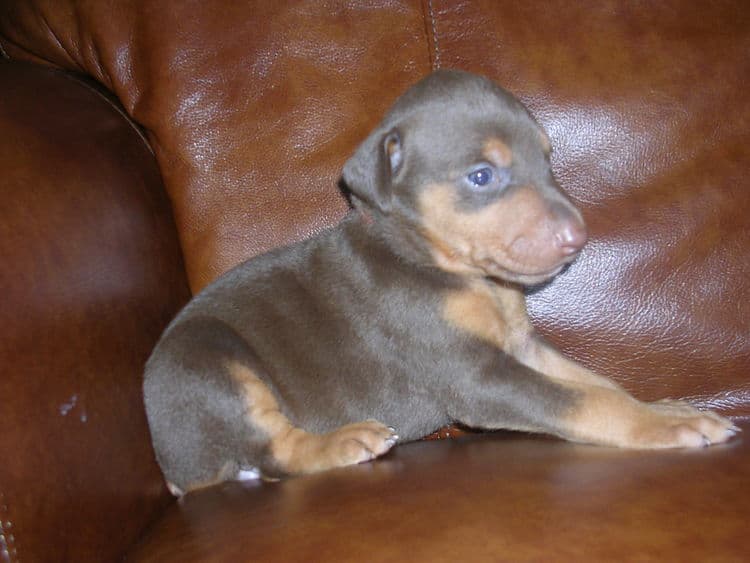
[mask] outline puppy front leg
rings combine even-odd
[[[705,429],[708,443],[723,442],[722,435],[726,434],[727,439],[740,430],[727,419],[709,411],[701,411],[684,402],[667,399],[653,403],[643,403],[633,398],[621,387],[609,378],[600,375],[567,358],[539,335],[534,334],[523,349],[520,359],[522,363],[552,378],[567,381],[574,385],[602,387],[621,393],[659,418],[675,416],[682,420],[686,418],[703,419],[709,416],[720,426],[711,430],[713,425],[700,421],[699,426]],[[600,393],[596,401],[613,402],[613,398],[603,398]],[[597,397],[597,393],[589,393],[589,398]]]
[[[514,356],[523,364],[539,372],[554,378],[582,384],[598,386],[623,391],[617,383],[588,369],[574,361],[567,358],[539,335],[533,332],[518,349]]]
[[[464,379],[455,394],[462,399],[455,415],[458,420],[472,426],[536,431],[553,434],[572,441],[627,448],[653,449],[662,448],[696,447],[725,442],[738,430],[729,420],[710,412],[702,412],[688,405],[680,403],[642,403],[619,388],[601,384],[597,375],[591,382],[553,377],[541,373],[504,355],[493,373]]]

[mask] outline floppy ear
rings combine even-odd
[[[344,181],[353,194],[370,207],[376,208],[383,213],[388,213],[391,207],[392,187],[392,180],[403,164],[403,155],[400,132],[394,128],[386,132],[382,129],[377,129],[361,144],[344,166],[342,173]]]

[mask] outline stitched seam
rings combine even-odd
[[[430,19],[430,23],[432,35],[433,50],[434,54],[433,59],[433,71],[441,68],[441,55],[437,30],[437,25],[432,0],[427,0],[428,14]]]
[[[0,490],[0,560],[10,563],[20,563],[20,559],[17,556],[17,548],[15,542],[15,537],[12,531],[13,525],[8,516],[8,508],[4,493]]]

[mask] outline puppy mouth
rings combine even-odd
[[[548,268],[541,268],[520,260],[515,259],[503,250],[498,250],[491,256],[475,257],[474,263],[482,269],[488,276],[526,285],[535,285],[543,283],[553,278],[561,272],[576,259],[576,255],[572,255],[561,260]]]
[[[535,273],[524,273],[518,272],[501,267],[489,268],[484,269],[489,277],[520,284],[526,286],[530,286],[539,285],[548,282],[565,269],[568,263],[563,263],[551,270],[545,272]]]

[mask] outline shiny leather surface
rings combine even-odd
[[[114,559],[127,548],[169,499],[150,447],[141,394],[142,367],[161,330],[189,295],[173,222],[154,159],[136,130],[103,97],[63,73],[0,60],[0,184],[3,193],[0,208],[0,324],[3,333],[0,342],[0,458],[0,562],[105,561]]]
[[[750,501],[750,443],[746,439],[717,448],[687,452],[631,452],[502,434],[435,442],[419,442],[396,447],[382,461],[277,483],[228,484],[192,494],[170,508],[128,560],[142,562],[361,561],[418,561],[441,562],[472,561],[654,561],[746,561],[750,556],[745,508]]]

